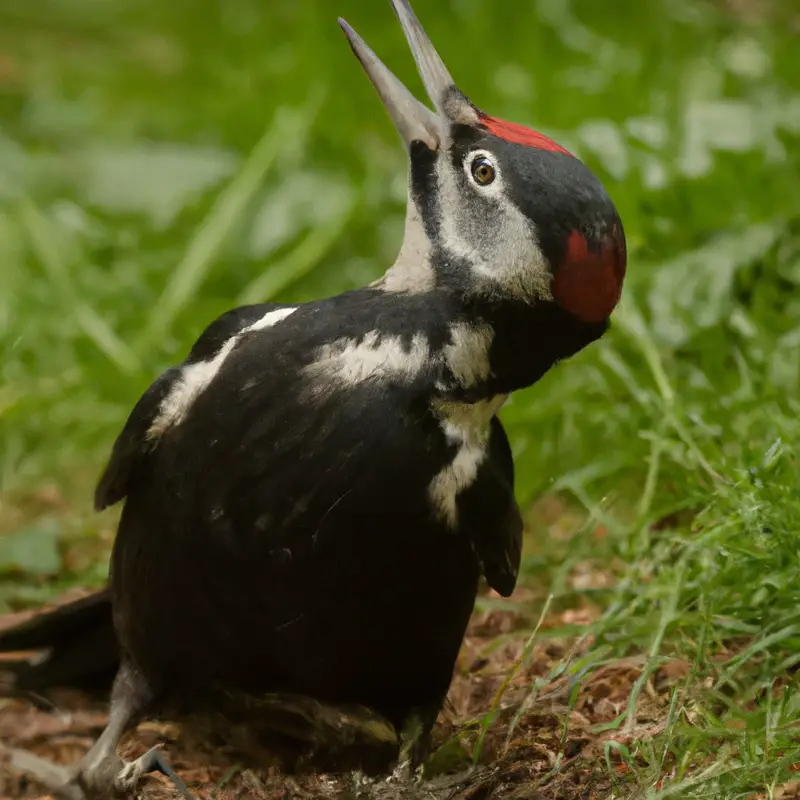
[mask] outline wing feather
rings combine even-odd
[[[128,493],[130,485],[158,439],[150,433],[164,403],[180,382],[186,368],[212,359],[230,338],[258,320],[265,314],[283,306],[276,304],[258,304],[233,309],[220,316],[209,325],[194,344],[186,360],[181,364],[167,370],[153,382],[136,404],[114,444],[108,463],[99,480],[96,488],[94,501],[96,510],[102,510],[121,501]]]

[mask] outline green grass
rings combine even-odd
[[[561,494],[585,519],[565,544],[535,525],[524,573],[536,586],[545,581],[557,607],[588,601],[602,607],[588,654],[566,668],[575,679],[622,655],[645,653],[648,665],[618,721],[620,732],[635,721],[636,702],[663,658],[684,658],[691,672],[673,689],[662,733],[615,748],[630,765],[619,796],[736,798],[771,792],[800,764],[800,694],[792,669],[800,660],[800,299],[800,103],[795,13],[790,2],[773,2],[751,22],[707,2],[624,2],[613,15],[596,4],[417,1],[417,11],[467,93],[493,113],[536,125],[574,149],[602,176],[625,221],[630,250],[628,283],[612,331],[604,340],[513,399],[504,412],[517,455],[520,500],[527,508],[539,495]],[[302,4],[199,0],[190,10],[159,2],[40,2],[0,12],[0,526],[14,546],[0,547],[0,562],[22,565],[0,584],[0,604],[37,601],[71,583],[102,580],[112,519],[90,514],[91,483],[128,411],[158,371],[180,359],[207,321],[239,301],[310,299],[371,281],[392,261],[403,216],[403,156],[392,129],[337,29],[335,14],[343,14],[412,87],[420,87],[388,3],[310,0]],[[611,589],[576,589],[571,576],[584,566],[614,574]],[[64,501],[41,493],[55,483]]]

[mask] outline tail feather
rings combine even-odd
[[[29,658],[16,657],[6,660],[0,655],[0,674],[4,675],[3,685],[18,691],[40,691],[60,687],[80,688],[90,690],[108,690],[119,665],[119,650],[113,624],[109,591],[105,589],[93,594],[40,613],[22,623],[0,632],[0,654],[9,653],[20,654],[26,651],[38,651]]]

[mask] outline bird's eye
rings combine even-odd
[[[471,174],[476,183],[483,186],[489,185],[494,181],[496,174],[495,168],[489,159],[484,156],[479,156],[473,160],[471,167]]]

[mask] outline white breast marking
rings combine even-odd
[[[500,395],[472,404],[450,403],[437,403],[433,410],[440,418],[440,423],[448,443],[457,445],[458,449],[452,461],[433,478],[428,489],[429,495],[435,514],[455,530],[458,524],[457,496],[475,482],[479,468],[485,459],[490,430],[490,422],[507,399],[507,395]]]

